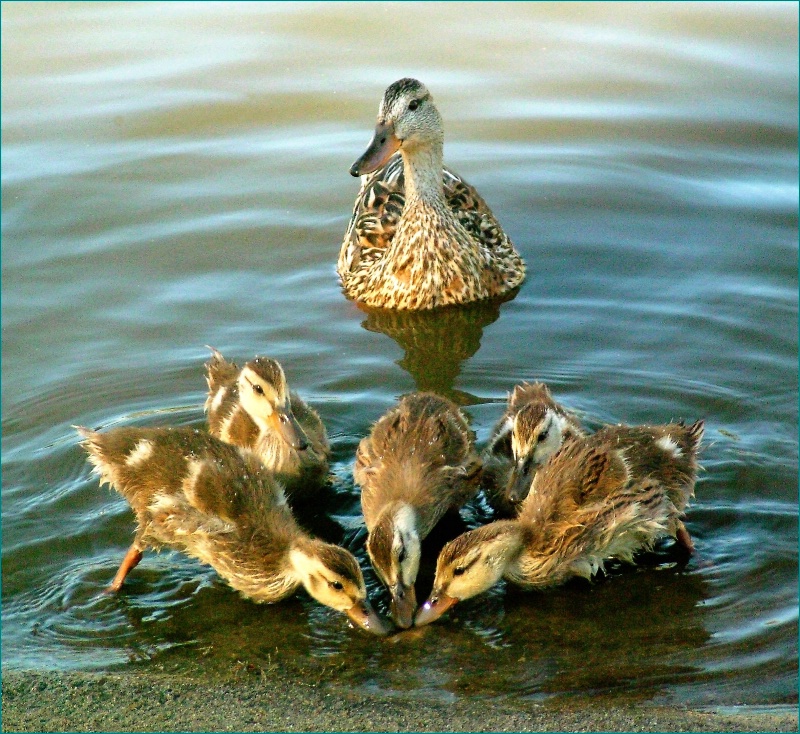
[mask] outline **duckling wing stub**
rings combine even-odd
[[[212,347],[206,347],[211,350],[212,355],[205,364],[207,382],[210,391],[214,391],[220,387],[230,385],[235,383],[238,375],[239,369],[236,363],[225,359],[219,351]]]

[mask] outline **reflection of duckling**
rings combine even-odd
[[[473,437],[459,408],[450,401],[430,393],[415,393],[404,397],[375,424],[370,435],[362,440],[358,448],[354,470],[355,481],[361,486],[361,504],[368,532],[367,550],[376,573],[391,592],[393,618],[398,625],[405,628],[411,626],[416,605],[414,586],[419,568],[421,542],[448,510],[458,508],[477,492],[481,463],[473,448]]]
[[[553,400],[550,390],[543,382],[517,384],[509,396],[507,410],[493,430],[489,443],[483,454],[484,465],[483,484],[488,501],[499,514],[511,517],[516,515],[529,490],[534,473],[554,454],[561,448],[562,442],[585,434],[578,419]]]
[[[230,444],[254,451],[268,469],[272,470],[285,485],[290,499],[322,486],[327,476],[330,450],[325,429],[318,415],[294,392],[289,392],[283,370],[277,361],[264,357],[257,357],[249,362],[240,370],[235,363],[226,361],[218,351],[212,348],[212,356],[206,364],[208,391],[205,408],[208,414],[209,432],[214,436]]]
[[[525,265],[490,210],[476,190],[443,165],[443,122],[425,85],[407,77],[389,85],[380,104],[377,128],[366,152],[352,165],[351,175],[364,177],[341,250],[337,269],[347,296],[368,306],[417,310],[470,302],[507,294],[521,284],[525,274]]]
[[[121,428],[101,433],[77,427],[96,474],[125,497],[136,514],[138,527],[135,538],[108,590],[119,591],[129,571],[139,563],[146,547],[173,547],[213,567],[235,589],[255,602],[274,603],[293,593],[301,583],[316,601],[345,613],[356,624],[377,634],[385,634],[386,627],[369,605],[362,573],[356,559],[345,549],[311,538],[300,529],[285,501],[281,487],[252,453],[238,449],[192,428]]]
[[[703,434],[703,420],[686,427],[683,423],[654,426],[610,426],[589,437],[571,440],[537,472],[517,519],[497,521],[468,532],[447,544],[439,556],[433,593],[417,614],[416,624],[430,623],[456,602],[486,591],[502,578],[531,589],[559,584],[574,576],[591,577],[612,557],[630,562],[636,551],[649,548],[659,536],[670,535],[691,552],[694,546],[680,518],[693,491],[698,467],[697,454]]]

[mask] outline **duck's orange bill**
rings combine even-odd
[[[307,436],[293,415],[291,409],[276,409],[272,414],[273,423],[279,434],[291,447],[299,451],[305,450],[308,446],[308,440]]]
[[[392,618],[396,625],[404,629],[410,628],[414,622],[414,616],[417,606],[414,586],[406,587],[400,584],[390,590],[392,594],[391,608]]]
[[[458,599],[442,593],[432,595],[420,608],[416,615],[414,622],[416,626],[422,626],[434,621],[440,617],[454,605],[458,602]]]
[[[368,601],[365,600],[356,604],[346,612],[349,619],[358,626],[378,636],[385,636],[392,630],[391,626],[377,614]]]

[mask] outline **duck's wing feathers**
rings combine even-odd
[[[356,199],[352,216],[346,232],[338,264],[340,276],[364,268],[382,257],[393,237],[405,202],[403,166],[401,155],[395,154],[384,167],[373,173],[362,177],[360,189]]]

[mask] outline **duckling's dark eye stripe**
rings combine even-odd
[[[458,566],[454,571],[454,575],[462,575],[478,562],[480,557],[476,557],[467,564]]]

